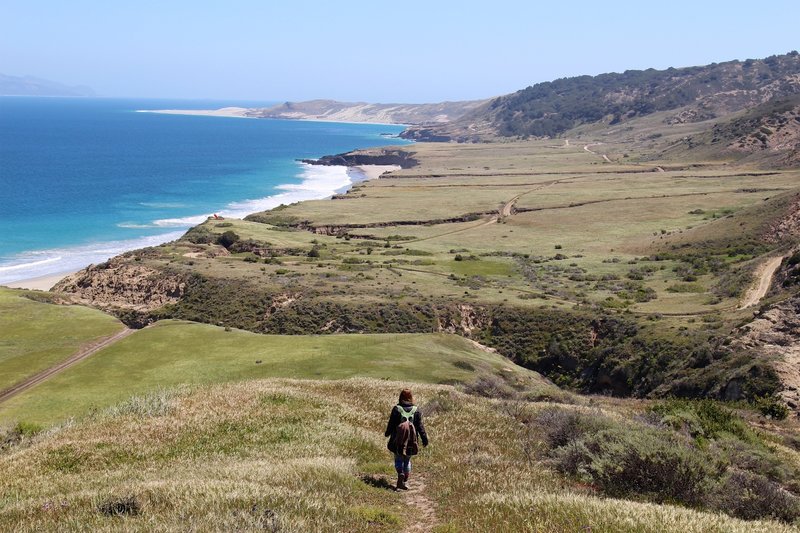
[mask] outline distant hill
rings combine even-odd
[[[96,93],[90,88],[85,86],[68,86],[57,82],[29,76],[19,77],[0,74],[0,95],[29,96],[92,96]]]
[[[735,117],[716,123],[705,132],[684,138],[664,152],[665,156],[717,155],[742,161],[757,162],[762,166],[777,167],[796,167],[800,165],[800,93],[787,97],[779,97],[757,106]]]
[[[248,115],[266,118],[369,122],[404,124],[447,123],[483,105],[488,100],[456,102],[445,102],[433,104],[373,104],[361,102],[340,102],[332,100],[314,100],[302,102],[288,102],[268,108],[249,110]]]
[[[449,124],[410,128],[403,136],[420,140],[441,140],[476,141],[490,136],[513,137],[548,137],[557,136],[581,124],[604,122],[611,125],[657,112],[676,110],[675,114],[667,118],[666,123],[697,122],[717,118],[765,103],[773,99],[800,93],[800,54],[794,51],[788,54],[772,56],[762,60],[732,61],[704,66],[658,70],[652,69],[567,78],[537,84],[511,94],[493,99]]]

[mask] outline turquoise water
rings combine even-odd
[[[293,201],[325,197],[348,186],[353,180],[343,167],[313,167],[295,162],[299,158],[312,158],[354,149],[403,142],[386,138],[403,130],[398,126],[169,115],[135,112],[141,109],[190,109],[266,105],[248,102],[1,97],[0,110],[0,283],[74,270],[104,260],[122,251],[172,240],[213,212],[234,217]]]

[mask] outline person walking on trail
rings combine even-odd
[[[426,448],[428,444],[428,440],[423,421],[422,413],[414,403],[411,389],[403,389],[400,393],[398,404],[392,409],[384,436],[389,437],[387,448],[394,453],[395,465],[398,477],[396,486],[398,490],[408,490],[407,484],[411,470],[411,456],[418,454],[418,438]]]

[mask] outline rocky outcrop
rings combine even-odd
[[[779,394],[791,409],[800,412],[800,295],[777,304],[762,312],[751,322],[741,327],[738,332],[739,338],[735,341],[734,346],[748,351],[756,357],[765,358],[774,360],[773,366],[781,381],[783,389]]]
[[[69,294],[75,301],[106,309],[112,308],[139,311],[151,311],[168,304],[177,302],[185,292],[186,284],[180,276],[171,276],[163,271],[117,259],[98,265],[92,265],[62,280],[50,290],[54,292]]]
[[[460,304],[456,306],[456,314],[449,314],[443,317],[441,316],[437,317],[437,332],[456,333],[469,338],[474,332],[484,330],[491,322],[491,317],[485,308],[480,308],[466,304]]]
[[[770,243],[777,243],[782,242],[788,239],[794,239],[800,237],[800,197],[794,199],[785,211],[785,215],[772,222],[763,236],[764,240]]]
[[[398,149],[385,149],[358,150],[341,154],[331,155],[325,156],[318,159],[303,159],[301,162],[313,165],[336,166],[346,166],[350,167],[366,165],[397,165],[404,169],[412,168],[418,165],[418,161],[413,157],[412,153]]]

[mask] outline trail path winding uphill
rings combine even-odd
[[[0,403],[1,403],[31,388],[72,365],[92,355],[102,349],[132,334],[135,330],[127,328],[111,336],[89,345],[83,347],[67,359],[56,365],[40,372],[18,383],[7,389],[0,392]]]
[[[413,514],[413,519],[406,530],[411,532],[428,533],[432,531],[438,523],[435,504],[427,495],[427,488],[425,476],[412,473],[409,484],[409,490],[402,495],[406,506]]]
[[[601,156],[604,160],[606,162],[607,162],[611,163],[612,161],[608,158],[607,154],[600,154],[590,149],[591,148],[589,147],[602,145],[604,143],[595,143],[591,144],[588,144],[583,147],[584,150],[592,154]]]
[[[742,303],[738,309],[744,309],[757,304],[766,294],[769,289],[771,282],[773,276],[780,265],[783,257],[774,257],[769,259],[756,270],[757,283],[748,290]]]

